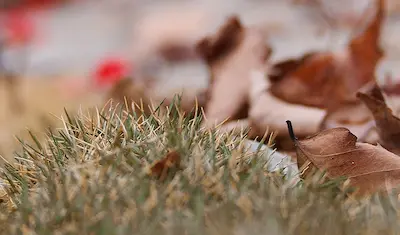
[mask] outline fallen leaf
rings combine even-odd
[[[287,75],[291,72],[297,69],[305,63],[305,61],[315,55],[314,51],[309,53],[306,53],[306,54],[299,58],[291,58],[274,64],[272,68],[270,73],[268,75],[270,81],[274,83],[280,81]]]
[[[179,168],[180,166],[180,162],[181,158],[179,153],[175,151],[170,151],[167,155],[160,160],[154,163],[152,167],[150,168],[151,174],[152,175],[158,178],[162,181],[167,177],[169,171],[174,168]]]
[[[383,50],[380,46],[380,39],[381,29],[385,15],[385,0],[376,0],[376,12],[375,17],[365,30],[351,40],[349,44],[350,57],[350,61],[354,67],[350,69],[353,75],[357,76],[357,79],[353,79],[349,78],[343,81],[347,83],[348,87],[355,89],[358,89],[372,80],[374,80],[375,70],[377,64],[384,54]]]
[[[396,116],[400,115],[400,83],[398,78],[393,78],[391,74],[386,74],[385,78],[384,76],[384,81],[379,84],[379,86],[381,90],[385,95],[385,99],[386,103],[392,110],[394,115]]]
[[[384,16],[384,0],[377,0],[377,10],[374,18],[369,24],[363,32],[352,38],[344,50],[337,52],[324,52],[314,53],[304,58],[300,66],[294,66],[292,71],[287,71],[284,77],[273,84],[270,89],[272,94],[277,97],[290,103],[301,104],[323,108],[334,108],[340,105],[340,103],[356,100],[355,94],[361,87],[374,79],[375,69],[377,64],[383,55],[382,50],[379,45],[381,27]]]
[[[350,180],[350,184],[358,188],[357,195],[362,195],[380,190],[390,189],[396,186],[400,183],[400,157],[388,151],[379,145],[377,146],[365,143],[357,143],[357,137],[351,133],[348,129],[340,127],[322,131],[314,135],[299,141],[294,134],[291,122],[287,121],[289,132],[296,147],[298,167],[303,170],[302,177],[307,177],[313,167],[326,171],[328,177],[335,178],[345,176]]]
[[[361,102],[354,102],[342,103],[337,109],[333,110],[328,110],[327,114],[324,118],[323,122],[321,123],[320,130],[330,129],[338,127],[344,127],[350,130],[354,134],[363,142],[373,143],[377,143],[378,138],[375,129],[375,123],[372,115],[368,108]]]
[[[198,58],[195,48],[198,38],[202,37],[209,27],[212,22],[212,18],[209,11],[200,4],[172,4],[163,4],[146,9],[145,7],[142,14],[135,23],[132,34],[135,39],[132,43],[132,47],[131,54],[139,71],[153,63],[159,63],[159,59],[174,62]]]
[[[394,152],[400,153],[400,119],[393,115],[392,111],[387,105],[384,97],[378,85],[376,83],[371,89],[364,93],[360,92],[357,93],[357,97],[364,102],[371,112],[375,120],[376,125],[380,139],[380,144],[386,148]]]
[[[342,23],[346,23],[349,20],[353,18],[359,18],[357,11],[359,11],[357,8],[365,8],[365,5],[371,3],[371,0],[366,0],[359,4],[360,0],[347,0],[339,2],[335,1],[332,2],[328,0],[292,0],[291,3],[297,4],[314,7],[314,8],[319,9],[324,8],[326,12],[327,10],[332,13],[332,9],[329,8],[332,4],[336,5],[336,10],[342,11],[346,11],[351,10],[345,15],[349,15],[343,19],[338,19],[345,22]],[[397,0],[388,0],[385,8],[387,16],[395,16],[399,14],[400,10],[400,2]],[[353,6],[352,9],[345,9],[349,6]],[[355,14],[355,17],[351,17],[351,13]],[[324,5],[326,6],[321,6]]]
[[[287,129],[286,124],[281,122],[283,120],[292,119],[296,124],[295,132],[300,136],[307,136],[313,134],[319,130],[319,127],[327,111],[321,109],[288,103],[273,96],[269,91],[270,82],[261,72],[254,72],[252,75],[252,83],[250,99],[251,101],[251,105],[249,114],[250,124],[253,131],[253,135],[255,134],[262,137],[267,129],[276,133],[280,137],[288,138]]]
[[[205,108],[206,119],[204,125],[210,127],[227,120],[234,120],[247,117],[249,101],[250,78],[252,70],[266,71],[266,62],[271,53],[271,48],[265,43],[266,39],[266,35],[262,31],[254,27],[244,27],[237,16],[230,16],[215,34],[207,36],[198,42],[197,46],[197,50],[207,63],[211,74],[208,93],[208,101]]]
[[[332,109],[327,109],[327,114],[321,124],[320,130],[329,129],[339,127],[344,127],[348,129],[357,136],[360,142],[365,142],[373,144],[377,143],[379,139],[378,133],[376,132],[375,123],[373,116],[367,106],[359,99],[341,103]],[[368,83],[362,87],[359,91],[367,91],[371,89],[376,83],[375,81]]]
[[[381,85],[381,89],[386,95],[391,96],[399,96],[400,94],[400,83],[395,81],[399,81],[399,79],[393,79],[391,75],[386,75],[385,78],[384,83],[385,84]]]
[[[333,63],[334,63],[334,56],[329,53],[317,53],[305,60],[302,65],[295,69],[294,71],[288,72],[286,76],[276,83],[273,83],[270,89],[271,94],[281,99],[294,104],[299,104],[316,107],[323,108],[330,106],[328,103],[333,101],[332,97],[337,96],[342,94],[335,94],[335,84],[340,84],[334,72],[335,70]],[[337,91],[342,93],[341,89]],[[328,99],[328,94],[330,95]]]

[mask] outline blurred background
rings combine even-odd
[[[60,116],[65,106],[69,111],[101,104],[106,89],[101,89],[98,84],[99,68],[102,64],[113,63],[125,68],[133,76],[151,77],[156,83],[160,93],[179,87],[190,87],[201,88],[207,86],[207,70],[205,65],[194,53],[193,46],[200,38],[217,29],[227,16],[237,13],[245,24],[256,24],[262,27],[269,36],[269,41],[274,49],[272,62],[301,55],[312,50],[335,50],[341,48],[353,32],[369,21],[366,13],[374,0],[204,0],[200,1],[166,0],[11,0],[2,0],[0,16],[0,66],[2,79],[1,83],[0,118],[0,154],[7,155],[15,144],[14,135],[23,136],[26,127],[38,130],[45,126],[51,125],[53,117],[48,113]],[[387,0],[387,11],[388,15],[382,37],[382,45],[386,51],[385,57],[380,64],[376,74],[380,80],[389,72],[396,78],[400,76],[400,27],[398,23],[400,19],[400,0]]]

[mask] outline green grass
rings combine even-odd
[[[399,234],[398,217],[399,200],[395,191],[391,195],[379,194],[358,200],[348,196],[345,179],[327,180],[321,172],[302,182],[285,175],[283,170],[269,172],[271,150],[248,151],[244,133],[240,136],[221,133],[217,130],[205,131],[200,129],[202,117],[200,111],[191,119],[185,118],[178,110],[178,104],[165,109],[156,109],[153,115],[144,118],[115,107],[93,112],[80,112],[72,117],[66,113],[62,118],[64,128],[47,130],[45,141],[38,141],[33,133],[28,145],[21,139],[23,150],[15,153],[15,162],[7,163],[1,173],[2,185],[0,189],[0,234],[103,234],[107,235],[120,234],[247,234]],[[170,151],[176,151],[180,157],[180,166],[171,167],[164,180],[150,174],[152,166]]]

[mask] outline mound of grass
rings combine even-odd
[[[179,111],[177,103],[165,110],[157,109],[149,117],[139,116],[113,107],[91,113],[80,113],[74,116],[63,115],[63,129],[47,130],[46,141],[38,141],[32,133],[33,146],[21,140],[23,149],[15,154],[15,162],[6,163],[1,173],[0,234],[108,234],[238,234],[396,234],[399,228],[397,223],[399,203],[396,192],[391,195],[376,195],[358,200],[348,197],[345,179],[328,180],[320,173],[306,181],[299,181],[282,169],[271,172],[271,152],[268,148],[258,151],[248,151],[248,143],[245,139],[245,133],[241,136],[219,133],[218,129],[207,132],[200,129],[201,117],[200,112],[193,118],[185,118]]]

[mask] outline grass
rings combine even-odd
[[[15,161],[6,163],[1,173],[2,185],[0,193],[0,234],[8,234],[169,234],[339,234],[399,234],[398,217],[399,200],[396,191],[389,194],[376,194],[366,198],[356,199],[348,195],[349,190],[344,179],[327,180],[321,172],[308,179],[299,181],[285,175],[283,170],[269,172],[271,151],[248,151],[244,133],[240,136],[221,133],[217,130],[205,131],[200,128],[202,116],[200,111],[190,120],[178,112],[179,101],[167,109],[157,109],[148,117],[128,113],[117,107],[89,112],[82,111],[75,115],[66,114],[62,116],[61,128],[48,129],[45,140],[38,140],[32,133],[30,142],[21,141],[23,150],[15,152]],[[161,162],[166,163],[160,167]]]

